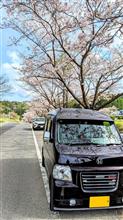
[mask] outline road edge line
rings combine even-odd
[[[46,169],[42,167],[42,158],[41,151],[40,151],[38,143],[34,132],[31,126],[34,142],[35,146],[38,159],[39,163],[40,169],[42,176],[43,181],[46,194],[46,197],[49,204],[50,202],[50,194],[48,180],[47,175],[45,170]]]

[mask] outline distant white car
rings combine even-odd
[[[123,110],[120,110],[119,112],[119,116],[123,116]]]
[[[38,118],[34,118],[32,121],[32,126],[33,130],[34,130],[38,129],[43,130],[45,125],[45,117],[36,117]]]

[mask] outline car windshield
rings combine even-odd
[[[121,144],[121,140],[119,135],[116,129],[114,124],[111,122],[107,122],[103,121],[99,122],[91,121],[79,121],[78,123],[76,122],[62,120],[58,122],[58,143],[61,144],[68,144],[72,145],[77,144],[91,144],[104,145],[117,144]]]
[[[38,121],[45,122],[45,118],[41,117],[43,118],[37,118],[33,121]]]

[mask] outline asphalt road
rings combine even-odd
[[[2,125],[1,124],[0,131],[0,135],[10,129],[16,126],[17,123],[7,123]]]
[[[66,212],[54,213],[50,211],[46,195],[46,191],[44,185],[45,171],[42,173],[40,168],[35,146],[33,138],[32,131],[29,124],[23,123],[21,124],[14,124],[14,127],[12,124],[4,125],[8,127],[6,127],[0,137],[1,138],[0,165],[0,206],[0,220],[24,220],[57,219],[64,219],[99,220],[123,220],[123,210],[109,210],[74,212]],[[41,150],[42,142],[42,131],[35,131],[35,135],[39,146],[39,150]]]

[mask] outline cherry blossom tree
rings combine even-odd
[[[6,75],[2,75],[4,74],[0,75],[0,93],[1,99],[3,95],[9,92],[10,92],[10,91],[12,88],[10,85],[8,78],[7,79]]]
[[[9,16],[3,20],[4,27],[14,28],[21,36],[11,41],[15,44],[26,41],[28,45],[26,54],[22,54],[23,58],[23,64],[20,72],[23,73],[23,79],[33,87],[37,92],[41,91],[45,98],[47,97],[54,107],[54,97],[56,94],[51,88],[54,80],[55,89],[59,87],[61,91],[65,88],[69,97],[76,100],[81,107],[95,109],[99,110],[119,97],[123,95],[123,47],[123,39],[122,35],[123,31],[123,4],[122,0],[107,1],[103,0],[65,0],[41,0],[43,1],[33,0],[21,1],[17,0],[3,1],[3,6]],[[106,98],[106,101],[99,105],[100,100]]]
[[[30,89],[39,97],[40,102],[46,107],[46,109],[52,108],[67,107],[68,99],[68,93],[62,83],[61,83],[55,78],[46,77],[42,78],[37,76],[33,76],[29,74],[28,76],[23,76],[21,80],[27,83],[29,87],[28,88],[29,91]]]

